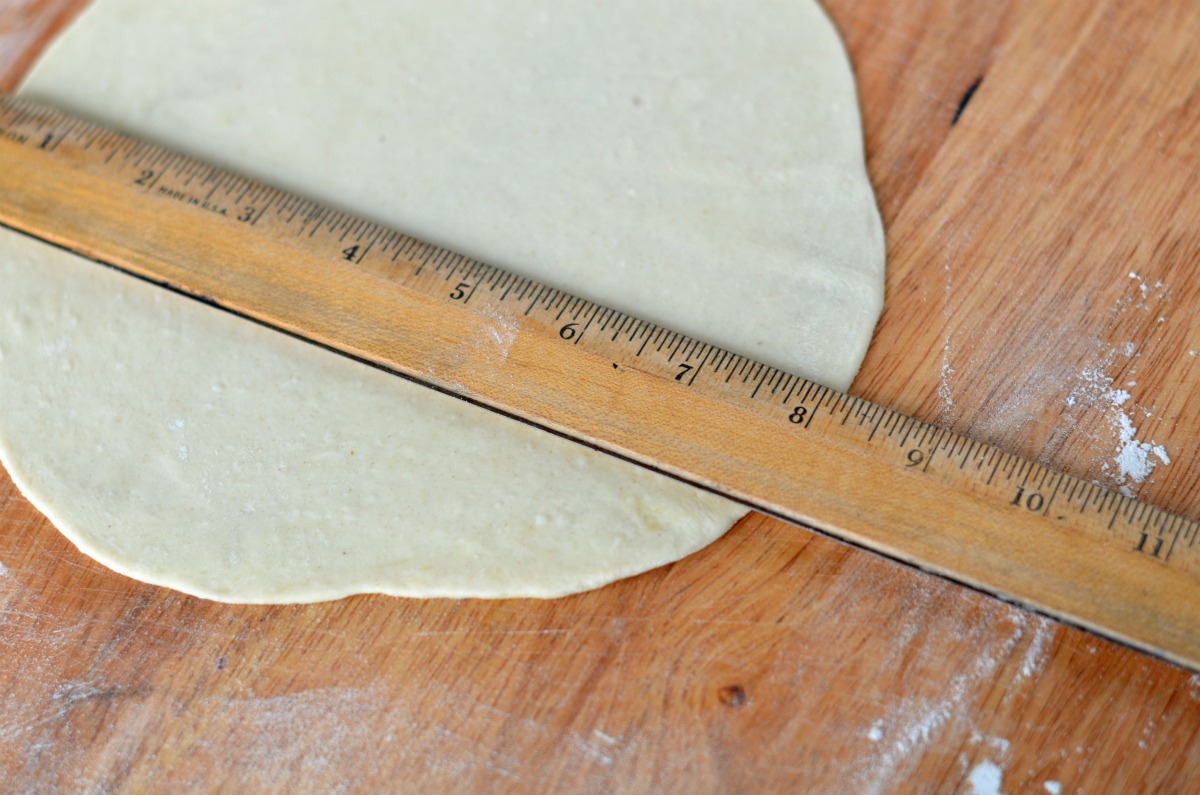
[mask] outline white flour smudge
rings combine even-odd
[[[500,364],[506,361],[511,347],[517,339],[520,329],[520,322],[517,316],[509,311],[500,311],[490,315],[493,322],[487,326],[485,336],[479,346],[481,352],[492,364]]]
[[[428,360],[424,363],[426,371],[436,384],[462,395],[472,396],[478,394],[454,377],[454,371],[469,361],[481,359],[496,367],[505,363],[521,331],[521,321],[519,316],[507,307],[485,314],[488,321],[480,336],[466,341],[447,353],[449,370],[438,361]]]
[[[874,743],[878,742],[883,739],[883,720],[881,719],[875,722],[869,730],[867,734],[867,739]]]
[[[1112,348],[1099,363],[1083,368],[1066,400],[1066,407],[1093,408],[1103,412],[1117,447],[1110,453],[1107,445],[1112,439],[1105,439],[1104,455],[1100,462],[1101,471],[1112,486],[1127,496],[1133,496],[1136,486],[1144,482],[1157,466],[1170,464],[1171,459],[1165,447],[1152,440],[1147,441],[1138,437],[1138,428],[1134,423],[1134,415],[1140,415],[1144,419],[1152,417],[1151,412],[1137,405],[1128,389],[1116,386],[1114,377],[1108,374],[1121,356],[1132,360],[1137,354],[1136,346],[1131,341]],[[1129,378],[1124,386],[1135,387],[1138,381]],[[1100,443],[1100,439],[1093,437],[1093,441]],[[1129,369],[1129,376],[1136,371]]]
[[[347,758],[371,759],[380,747],[387,747],[395,738],[395,728],[389,724],[382,733],[374,723],[382,705],[388,704],[388,692],[380,687],[342,687],[334,686],[263,698],[255,697],[231,699],[225,705],[226,713],[237,721],[241,745],[233,757],[220,741],[201,740],[194,751],[223,758],[225,764],[246,787],[264,784],[263,777],[277,771],[281,761],[286,760],[299,777],[318,781]]]
[[[1076,374],[1073,369],[1060,363],[1037,366],[1017,383],[1007,384],[1004,390],[998,390],[994,399],[988,403],[987,411],[974,420],[974,434],[982,441],[1008,446],[1044,410],[1047,404],[1061,399],[1062,392],[1068,388]]]
[[[1133,496],[1135,486],[1144,482],[1158,465],[1170,464],[1170,458],[1165,447],[1153,441],[1138,439],[1138,429],[1134,424],[1133,413],[1138,412],[1148,419],[1150,412],[1131,404],[1132,396],[1128,390],[1114,387],[1114,379],[1104,371],[1112,364],[1112,354],[1101,366],[1085,368],[1081,373],[1079,382],[1068,397],[1067,405],[1071,406],[1078,402],[1084,402],[1105,412],[1108,424],[1116,438],[1116,450],[1101,462],[1101,471],[1126,496]]]
[[[1128,415],[1122,414],[1116,418],[1119,425],[1119,445],[1115,461],[1118,468],[1118,477],[1122,480],[1130,479],[1139,484],[1144,481],[1160,462],[1165,465],[1172,463],[1163,445],[1150,442],[1142,442],[1136,438],[1137,429]],[[1122,486],[1122,493],[1132,497],[1132,491]],[[1153,461],[1151,455],[1158,459]]]
[[[950,263],[946,261],[944,268],[946,278],[943,299],[943,313],[945,333],[942,355],[942,363],[938,389],[938,395],[940,403],[939,422],[943,424],[949,424],[956,409],[956,405],[951,384],[951,377],[957,372],[951,363],[950,306],[950,296],[953,286],[953,276]]]
[[[1136,282],[1141,300],[1134,305],[1131,297],[1122,299],[1115,307],[1119,310],[1123,310],[1132,305],[1137,308],[1148,312],[1155,307],[1155,302],[1166,303],[1170,297],[1170,291],[1162,280],[1157,280],[1152,284],[1135,271],[1131,271],[1128,277]]]
[[[976,731],[971,734],[970,741],[972,745],[982,745],[984,750],[981,761],[972,768],[966,779],[968,787],[967,792],[979,795],[1002,795],[1003,766],[1011,748],[1010,741],[1001,737],[986,735]],[[965,771],[969,763],[967,754],[963,752],[960,756],[960,763]]]
[[[569,737],[570,741],[575,745],[577,749],[586,755],[594,759],[600,764],[604,766],[611,766],[614,762],[614,758],[603,750],[588,742],[582,737],[576,734]]]
[[[937,697],[909,696],[890,706],[883,717],[874,721],[864,735],[872,745],[866,756],[867,765],[853,776],[850,790],[863,793],[880,793],[904,777],[926,749],[946,732],[965,719],[979,696],[980,684],[994,677],[1002,662],[1009,658],[1029,627],[1029,620],[1024,612],[1006,610],[995,614],[996,619],[1005,618],[1015,623],[1013,634],[1001,638],[989,648],[982,649],[969,670],[950,679]],[[1008,752],[1008,741],[973,732],[972,739],[978,743],[984,742],[1001,758]]]
[[[1048,658],[1047,645],[1053,637],[1055,629],[1055,622],[1041,617],[1034,617],[1036,624],[1033,637],[1022,659],[1021,667],[1013,684],[1018,684],[1040,673]]]
[[[1063,400],[1061,396],[1066,391],[1065,406],[1075,416],[1061,430],[1066,433],[1085,411],[1103,411],[1110,435],[1090,437],[1100,455],[1096,460],[1110,488],[1122,488],[1127,494],[1170,458],[1163,446],[1138,436],[1139,426],[1151,413],[1141,408],[1131,390],[1138,385],[1132,364],[1139,355],[1138,344],[1132,341],[1113,343],[1094,337],[1085,343],[1092,349],[1082,370],[1064,360],[1050,361],[1025,375],[1019,384],[1007,384],[990,400],[986,414],[974,420],[975,435],[991,443],[1007,442],[1046,409],[1047,402]],[[1173,297],[1170,289],[1161,281],[1149,281],[1132,271],[1128,276],[1136,284],[1126,286],[1125,292],[1109,309],[1109,319],[1114,322],[1127,313],[1151,316],[1156,322],[1146,335],[1162,334],[1169,316],[1164,311]],[[943,416],[952,406],[949,336],[943,354],[943,370],[938,392]],[[1063,328],[1043,330],[1046,339],[1065,339],[1078,333],[1073,318],[1065,318]],[[1124,385],[1118,387],[1109,372],[1121,376]],[[1129,436],[1121,436],[1126,427],[1121,415],[1128,419]],[[1188,356],[1200,356],[1200,351],[1191,350]],[[1145,317],[1138,317],[1138,325],[1144,326]]]
[[[1002,795],[1001,789],[1003,772],[1001,768],[993,762],[985,760],[974,767],[967,778],[968,790],[973,795]]]
[[[947,339],[943,352],[943,360],[938,390],[939,398],[941,402],[941,413],[943,418],[947,418],[952,414],[956,407],[952,388],[950,384],[950,379],[957,371],[950,365],[950,356],[949,339]]]
[[[1128,389],[1114,388],[1114,379],[1106,374],[1118,353],[1131,360],[1137,356],[1137,346],[1131,341],[1112,349],[1101,366],[1083,369],[1080,383],[1068,399],[1068,406],[1073,405],[1073,399],[1085,395],[1107,413],[1108,424],[1115,437],[1116,448],[1112,455],[1101,461],[1101,471],[1122,494],[1133,497],[1137,486],[1143,483],[1159,465],[1170,465],[1171,460],[1166,448],[1152,440],[1138,438],[1139,429],[1135,423],[1135,414],[1147,420],[1153,413],[1136,405]],[[1131,271],[1128,278],[1136,282],[1137,293],[1128,294],[1114,305],[1113,314],[1120,315],[1132,307],[1145,313],[1154,312],[1159,324],[1165,323],[1167,315],[1159,314],[1160,308],[1170,303],[1172,291],[1160,280],[1150,282],[1135,271]],[[1131,378],[1125,384],[1129,387],[1137,386],[1137,381]],[[1136,371],[1130,367],[1127,375],[1132,376]]]
[[[971,743],[976,744],[982,744],[994,750],[1002,758],[1008,755],[1011,745],[1010,741],[1005,738],[983,734],[977,731],[973,731],[971,737]]]
[[[1043,786],[1050,795],[1061,795],[1062,790],[1062,786],[1060,782],[1052,780],[1053,781],[1046,781]]]
[[[617,745],[619,740],[615,737],[606,733],[599,729],[595,729],[593,732],[593,736],[607,745]]]

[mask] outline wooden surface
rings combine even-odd
[[[248,790],[380,789],[555,791],[988,791],[999,775],[1001,792],[1128,792],[1184,792],[1200,771],[1200,677],[972,592],[771,520],[749,516],[721,541],[681,563],[581,596],[546,602],[407,601],[369,596],[301,607],[235,607],[208,603],[120,578],[77,553],[11,486],[0,478],[0,649],[4,662],[0,765],[6,790],[173,790],[185,785]],[[1196,462],[1199,323],[1191,311],[1200,290],[1200,196],[1190,188],[1199,169],[1200,7],[1189,0],[1156,3],[912,2],[827,2],[846,39],[859,77],[871,172],[890,237],[888,305],[854,392],[1189,515],[1200,516]],[[82,2],[0,2],[0,63],[9,88],[47,33]],[[1128,464],[1160,444],[1171,460],[1148,473]],[[963,95],[980,84],[954,125]]]

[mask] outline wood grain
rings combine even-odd
[[[548,602],[413,601],[368,597],[302,607],[234,607],[203,602],[120,578],[80,555],[4,479],[0,488],[0,651],[6,664],[0,758],[6,788],[19,791],[227,789],[254,790],[402,789],[504,791],[970,791],[970,776],[996,764],[1006,792],[1043,792],[1049,780],[1076,791],[1186,792],[1199,769],[1200,683],[1178,669],[969,591],[761,517],[749,517],[717,544],[685,561],[589,594]],[[1200,324],[1190,311],[1200,290],[1195,198],[1185,188],[1200,164],[1193,132],[1200,103],[1197,6],[1187,0],[1156,3],[914,2],[827,2],[846,39],[859,76],[870,167],[890,234],[888,306],[854,392],[1194,516],[1200,515],[1193,447]],[[0,3],[0,47],[10,81],[71,3]],[[1172,458],[1139,483],[1116,465],[1126,419],[1137,441],[1164,445]],[[964,92],[982,76],[977,92],[953,125]]]

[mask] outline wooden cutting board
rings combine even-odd
[[[1200,677],[959,587],[762,517],[750,516],[718,543],[685,561],[585,595],[555,601],[414,601],[369,596],[299,607],[240,607],[208,603],[118,577],[75,551],[0,475],[0,653],[3,663],[0,774],[7,790],[145,789],[516,791],[997,791],[1183,791],[1200,771]],[[1200,7],[1190,0],[1075,3],[828,0],[826,5],[846,38],[858,73],[870,168],[889,233],[889,303],[854,393],[1200,517],[1197,457],[1200,321],[1192,310],[1200,290],[1200,141]],[[0,2],[0,86],[11,89],[47,40],[84,1]]]

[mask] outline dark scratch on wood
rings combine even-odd
[[[967,89],[959,102],[951,123],[952,126],[958,122],[983,80],[983,76],[979,76]]]

